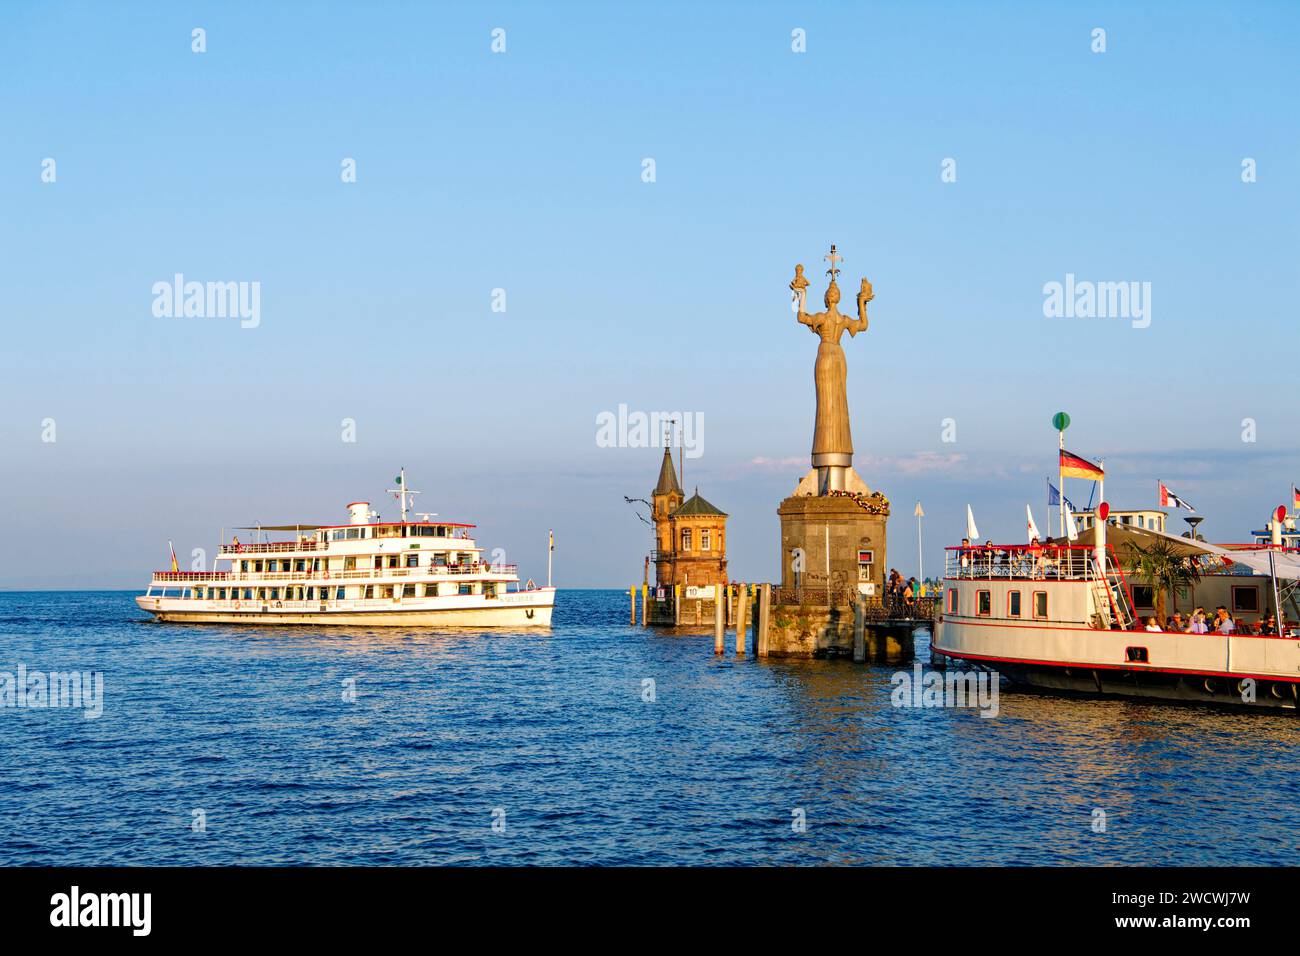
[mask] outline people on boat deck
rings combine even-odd
[[[1215,631],[1220,634],[1230,634],[1235,632],[1236,626],[1230,615],[1224,606],[1218,606],[1216,610],[1215,627]]]
[[[1277,634],[1277,623],[1275,615],[1271,611],[1266,614],[1264,618],[1260,623],[1259,633],[1267,635]]]
[[[1187,628],[1180,612],[1175,612],[1173,616],[1167,619],[1166,630],[1173,632],[1186,632]]]
[[[1161,632],[1162,630],[1155,617],[1151,616],[1147,620],[1145,631],[1152,632]]]
[[[1206,621],[1206,614],[1203,607],[1197,607],[1191,616],[1187,632],[1197,634],[1205,634],[1209,631]]]

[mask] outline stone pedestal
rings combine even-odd
[[[886,530],[888,503],[883,504],[884,513],[872,513],[873,502],[885,499],[851,494],[826,496],[793,496],[784,500],[778,509],[781,528],[781,586],[784,594],[790,590],[857,591],[877,600],[883,597],[886,574]],[[864,578],[859,557],[870,557],[869,572]],[[852,620],[851,604],[845,603],[844,610]]]
[[[774,596],[767,642],[770,656],[803,657],[842,656],[878,661],[907,659],[912,653],[912,627],[881,622],[877,613],[869,623],[855,607],[859,595],[872,604],[882,602],[887,574],[887,526],[889,503],[882,493],[872,492],[850,467],[845,474],[846,489],[823,493],[816,470],[810,472],[778,509],[781,528],[781,586]]]

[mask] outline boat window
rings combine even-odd
[[[347,556],[344,560],[343,570],[347,571],[356,570],[356,556]]]
[[[1259,594],[1257,586],[1232,586],[1232,604],[1234,612],[1241,612],[1256,613],[1259,609]]]
[[[1133,603],[1136,608],[1147,609],[1154,608],[1154,590],[1152,586],[1140,585],[1134,585],[1132,589]]]
[[[461,583],[458,587],[458,594],[463,595],[468,595],[473,594],[472,585],[467,583]]]
[[[345,596],[345,587],[339,586],[336,591],[336,600],[343,600]]]
[[[949,588],[947,592],[947,613],[955,615],[958,614],[959,602],[957,588]]]
[[[374,585],[366,585],[364,591],[364,599],[373,599],[374,595]]]
[[[408,583],[402,586],[402,597],[415,597],[415,585]]]
[[[415,553],[406,554],[406,560],[405,565],[409,568],[418,567],[419,561],[419,555]]]
[[[1048,615],[1048,596],[1046,591],[1035,591],[1033,594],[1033,617],[1037,619],[1046,619]]]
[[[1018,618],[1022,617],[1022,593],[1018,590],[1013,590],[1008,593],[1008,616],[1014,618]]]
[[[991,592],[988,590],[977,590],[977,616],[991,616]]]

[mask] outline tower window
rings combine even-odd
[[[707,551],[711,550],[711,538],[710,531],[706,529],[701,531],[700,542],[700,547],[702,551]]]
[[[684,529],[681,533],[681,551],[692,551],[692,533],[691,529]]]

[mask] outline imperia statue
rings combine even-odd
[[[831,278],[824,296],[826,311],[813,314],[805,312],[806,282],[802,266],[797,266],[795,279],[790,284],[798,310],[798,322],[808,327],[821,338],[815,365],[816,413],[812,449],[812,465],[818,472],[819,495],[844,490],[846,475],[852,463],[853,450],[846,387],[846,359],[840,340],[844,330],[852,336],[868,328],[867,305],[874,297],[870,282],[863,277],[857,299],[857,319],[852,319],[838,312],[840,293],[836,280],[839,270],[837,263],[842,260],[832,244],[827,273]]]

